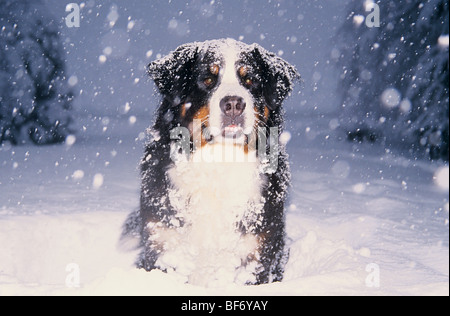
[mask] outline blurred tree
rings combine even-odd
[[[0,0],[0,143],[7,140],[13,144],[20,144],[29,140],[38,145],[62,142],[70,132],[70,125],[72,121],[70,113],[73,96],[67,85],[67,80],[64,73],[65,67],[62,45],[59,37],[57,24],[46,12],[41,2],[33,0]]]
[[[350,2],[347,19],[340,30],[334,53],[337,57],[340,73],[340,89],[342,97],[342,107],[340,123],[347,133],[349,139],[357,141],[367,140],[374,141],[383,140],[387,147],[394,147],[409,151],[418,157],[422,152],[432,159],[449,159],[449,51],[448,43],[449,25],[449,5],[447,0],[403,0],[389,1],[359,0]],[[370,12],[366,7],[373,7],[374,3],[378,5],[380,12],[380,27],[368,27],[364,20]]]

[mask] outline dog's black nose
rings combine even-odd
[[[243,98],[236,96],[228,96],[223,98],[220,102],[220,107],[222,111],[225,115],[230,117],[234,119],[235,118],[241,115],[244,111],[246,107],[246,104]]]

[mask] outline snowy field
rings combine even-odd
[[[98,295],[109,294],[132,295],[449,295],[449,230],[448,167],[432,163],[414,161],[388,154],[377,147],[352,150],[352,144],[334,140],[333,135],[318,133],[306,128],[314,117],[295,122],[296,129],[309,131],[292,136],[289,147],[293,176],[287,219],[287,226],[290,248],[290,257],[283,282],[259,286],[229,286],[217,288],[203,288],[185,284],[175,277],[158,271],[148,272],[135,269],[133,263],[136,253],[127,251],[119,243],[122,224],[129,212],[139,205],[139,173],[137,167],[143,149],[142,134],[146,124],[141,120],[132,124],[125,118],[117,121],[102,120],[82,134],[60,146],[36,147],[3,145],[0,149],[0,295]]]

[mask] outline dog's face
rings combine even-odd
[[[195,137],[195,126],[201,124],[201,144],[229,141],[240,144],[247,144],[250,135],[255,132],[258,126],[272,127],[280,114],[280,108],[283,101],[292,89],[292,82],[299,77],[295,68],[274,54],[267,51],[257,44],[249,45],[229,39],[188,44],[181,46],[167,56],[150,64],[148,70],[169,107],[160,110],[160,115],[166,118],[168,125],[173,127],[180,126],[188,128],[191,133],[191,137]]]

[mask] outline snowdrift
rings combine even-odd
[[[4,144],[0,149],[0,295],[286,295],[448,295],[449,242],[448,166],[419,162],[393,156],[372,146],[363,151],[352,151],[352,145],[331,140],[322,145],[301,135],[293,137],[288,145],[293,173],[293,183],[288,204],[287,227],[290,249],[290,257],[283,282],[259,286],[239,286],[232,284],[220,287],[205,288],[185,284],[175,276],[158,271],[146,272],[133,267],[137,252],[119,243],[123,222],[130,211],[139,206],[139,174],[137,168],[142,149],[142,140],[132,134],[127,137],[107,137],[105,142],[81,134],[63,146],[35,147],[12,147]],[[129,120],[110,122],[120,131],[130,130]]]

